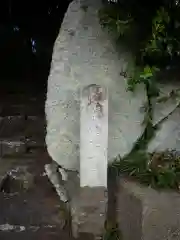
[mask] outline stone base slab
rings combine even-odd
[[[84,187],[80,189],[79,197],[78,195],[73,201],[71,205],[72,221],[72,229],[74,237],[78,237],[80,233],[81,234],[84,233],[88,233],[93,234],[95,240],[96,239],[101,239],[102,234],[103,235],[105,219],[106,219],[107,195],[106,189],[103,187],[89,188],[91,187]]]
[[[118,219],[119,227],[122,233],[123,240],[141,240],[139,239],[148,240],[180,240],[180,194],[176,192],[172,191],[157,191],[139,184],[125,179],[119,180],[118,198],[117,215]]]

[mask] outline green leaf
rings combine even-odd
[[[168,187],[172,188],[175,187],[176,183],[176,176],[175,172],[171,169],[163,169],[158,173],[157,178],[157,186],[163,188],[170,188]]]

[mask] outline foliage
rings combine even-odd
[[[111,33],[115,33],[117,36],[117,38],[124,35],[124,33],[128,31],[131,27],[131,23],[133,23],[133,20],[129,14],[124,11],[122,11],[118,8],[113,6],[109,6],[106,8],[100,9],[99,14],[99,16],[100,22],[104,29],[108,27],[108,29]]]
[[[118,168],[119,172],[136,178],[141,182],[153,187],[162,188],[172,188],[179,189],[180,177],[180,163],[179,158],[169,153],[161,153],[159,156],[156,152],[152,155],[147,153],[147,147],[149,142],[154,136],[156,131],[162,122],[166,120],[168,116],[156,125],[153,125],[153,108],[152,99],[156,98],[159,101],[165,101],[171,97],[176,97],[179,93],[174,91],[163,99],[159,98],[159,90],[157,87],[157,79],[159,72],[163,71],[164,69],[178,67],[180,56],[180,5],[179,1],[167,1],[165,0],[153,2],[146,2],[139,0],[135,1],[131,0],[126,1],[120,0],[115,4],[106,4],[99,14],[100,22],[102,26],[108,29],[120,40],[125,36],[132,39],[136,44],[134,54],[134,67],[129,66],[125,75],[128,83],[128,90],[134,91],[136,85],[142,83],[145,85],[147,97],[147,103],[143,110],[146,112],[144,121],[145,127],[144,132],[134,145],[130,153],[122,159],[117,157],[114,162],[113,166]],[[176,105],[179,107],[180,103]]]
[[[103,240],[121,240],[122,238],[121,234],[118,228],[118,225],[114,226],[110,226],[112,225],[108,223],[110,222],[106,222],[105,227],[105,232],[103,238]]]
[[[146,2],[129,0],[124,2],[122,1],[118,1],[117,4],[109,4],[104,7],[99,13],[100,21],[103,27],[107,27],[111,32],[115,32],[117,37],[118,38],[122,36],[128,36],[131,31],[135,35],[131,36],[134,42],[137,38],[137,46],[135,60],[137,65],[144,69],[147,65],[151,68],[154,67],[158,69],[165,68],[170,65],[178,64],[180,57],[180,3],[174,0],[168,1],[165,0],[148,3]]]
[[[154,188],[171,188],[179,190],[180,182],[180,157],[176,155],[173,151],[168,151],[159,153],[147,154],[145,152],[141,151],[142,152],[137,152],[131,155],[131,159],[130,157],[126,158],[121,161],[116,161],[113,166],[118,167],[119,170],[121,174],[124,174],[133,177],[138,180],[142,183],[150,186]]]
[[[147,97],[148,101],[144,109],[145,113],[146,112],[143,124],[145,124],[145,128],[143,133],[134,145],[132,149],[129,154],[122,159],[120,158],[115,160],[113,164],[118,169],[120,174],[123,174],[134,177],[141,182],[155,188],[171,188],[179,190],[180,180],[180,156],[175,156],[171,152],[161,153],[155,153],[152,155],[147,153],[147,146],[150,141],[154,136],[156,131],[160,126],[175,110],[174,110],[167,116],[155,125],[153,125],[153,107],[151,101],[152,98],[159,96],[159,92],[155,85],[154,78],[155,72],[159,70],[148,67],[145,67],[143,72],[138,71],[139,75],[137,74],[138,80],[130,78],[131,83],[128,84],[131,91],[137,83],[143,82],[146,87]],[[175,98],[179,96],[179,90],[173,90],[169,95],[162,98],[157,99],[158,102],[165,101],[171,97]],[[175,109],[179,107],[180,103],[178,103]]]

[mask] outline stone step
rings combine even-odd
[[[64,206],[62,206],[56,193],[44,172],[44,164],[48,162],[42,152],[33,156],[30,154],[26,156],[19,158],[3,158],[0,162],[0,175],[1,179],[0,198],[0,225],[7,223],[11,225],[20,225],[25,227],[30,225],[49,226],[53,226],[64,227],[65,221]]]
[[[43,150],[41,149],[36,150],[36,151],[23,154],[22,154],[18,156],[11,156],[0,158],[0,188],[2,188],[3,183],[6,178],[8,173],[12,170],[15,169],[20,166],[23,167],[27,166],[30,168],[34,165],[36,173],[40,167],[42,171],[44,164],[49,163],[50,160],[48,158],[44,157],[44,152],[47,153]],[[36,164],[37,161],[37,166]]]
[[[59,239],[70,240],[69,233],[66,226],[66,220],[68,223],[68,217],[65,213],[64,207],[61,203],[56,193],[44,172],[44,164],[48,162],[48,157],[46,151],[33,154],[29,154],[16,158],[3,158],[0,162],[0,177],[2,178],[0,196],[0,239],[38,239],[36,240],[43,239]]]
[[[50,162],[50,158],[46,150],[46,149],[34,153],[30,153],[22,155],[19,157],[5,157],[0,160],[0,177],[1,181],[0,202],[0,240],[22,240],[26,239],[43,240],[54,240],[58,239],[67,240],[74,240],[70,236],[69,216],[65,210],[64,206],[60,200],[47,177],[44,173],[44,165]],[[84,234],[77,239],[82,240],[93,240],[92,236],[88,234]]]
[[[60,202],[58,198],[56,200],[56,195],[53,191],[49,185],[47,179],[47,185],[43,186],[42,190],[38,188],[38,191],[34,189],[37,187],[35,184],[29,188],[26,193],[25,189],[21,190],[21,192],[16,191],[3,193],[0,194],[0,202],[1,206],[0,213],[0,226],[6,223],[13,225],[17,225],[26,227],[30,225],[49,226],[59,226],[60,230],[64,228],[66,223],[68,220],[64,211],[64,209],[61,209]],[[13,183],[14,190],[17,190],[17,186]],[[46,190],[49,188],[49,191]]]
[[[36,140],[28,139],[21,139],[21,137],[15,137],[17,138],[1,139],[0,140],[0,159],[6,157],[19,157],[27,153],[32,153],[45,148],[45,144],[44,140],[40,139]]]
[[[45,94],[43,93],[39,94],[19,93],[7,93],[3,94],[4,93],[0,94],[0,116],[17,115],[21,114],[22,115],[33,115],[40,116],[44,115],[44,110]]]
[[[45,120],[43,116],[42,117],[38,116],[27,116],[27,117],[20,115],[22,116],[11,116],[1,117],[0,122],[0,157],[3,157],[7,155],[18,155],[26,153],[28,151],[33,148],[40,148],[45,146],[45,140],[44,142],[45,132]]]
[[[29,228],[33,230],[28,230],[27,230],[19,232],[15,232],[11,231],[7,232],[4,231],[0,232],[0,239],[3,240],[33,240],[31,239],[36,240],[74,240],[76,239],[72,238],[68,232],[69,231],[59,230],[60,229],[54,227],[54,228],[49,227],[49,228],[45,227],[37,228],[40,226],[33,226]],[[94,240],[94,239],[91,235],[85,234],[84,234],[77,239],[75,240]],[[39,229],[36,231],[32,229]]]
[[[28,116],[26,121],[25,136],[26,136],[27,146],[32,147],[40,147],[45,145],[44,140],[45,136],[46,128],[45,118],[43,117],[32,116]]]
[[[57,227],[44,227],[34,226],[30,226],[29,229],[18,232],[8,231],[1,231],[0,234],[0,239],[3,240],[33,240],[31,239],[36,240],[74,240],[69,236],[68,232],[61,230]],[[84,240],[83,238],[82,240]]]
[[[9,104],[9,106],[6,102],[6,104],[3,104],[3,106],[0,106],[0,115],[3,116],[13,115],[15,116],[20,114],[20,113],[25,115],[26,116],[30,115],[43,116],[44,114],[44,105],[40,104]]]
[[[5,156],[9,156],[11,155],[16,156],[26,153],[27,151],[26,141],[22,139],[21,141],[21,137],[18,137],[14,138],[14,137],[12,138],[0,139],[0,158],[4,157]]]
[[[47,163],[45,159],[41,160],[40,158],[30,158],[25,158],[18,161],[18,159],[8,159],[1,165],[0,172],[0,216],[0,226],[6,223],[13,225],[19,225],[24,226],[33,225],[46,226],[50,225],[53,226],[57,225],[59,227],[63,228],[65,225],[68,217],[66,212],[56,193],[44,172],[44,163]]]

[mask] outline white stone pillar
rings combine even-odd
[[[89,233],[93,235],[95,240],[100,238],[103,234],[107,208],[107,171],[108,163],[107,159],[108,131],[108,96],[107,89],[99,85],[92,84],[82,90],[81,99],[80,134],[80,191],[79,195],[72,203],[72,229],[74,237],[78,237],[79,233]]]
[[[81,105],[80,128],[80,187],[107,187],[107,167],[108,163],[107,159],[108,137],[108,93],[107,89],[101,86],[93,84],[86,87],[82,90],[81,99]]]

